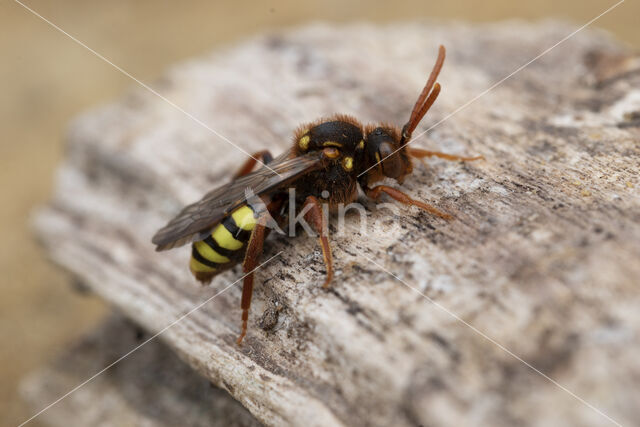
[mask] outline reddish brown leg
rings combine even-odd
[[[377,200],[383,192],[394,199],[404,204],[416,206],[432,214],[445,219],[452,219],[451,215],[444,213],[433,207],[420,201],[413,199],[406,194],[394,188],[384,185],[377,185],[379,186],[364,190],[367,196],[375,200]]]
[[[436,157],[448,160],[455,161],[472,161],[482,159],[484,159],[484,156],[466,157],[438,152],[421,149],[417,148],[407,147],[408,154],[414,157],[421,159],[425,157]]]
[[[310,205],[310,209],[305,214],[305,218],[311,225],[319,236],[319,240],[322,250],[324,261],[327,271],[326,279],[323,285],[323,287],[327,288],[331,282],[333,277],[332,255],[330,245],[326,234],[325,233],[325,219],[323,215],[320,202],[313,196],[308,196],[304,204],[303,209]]]
[[[243,287],[241,304],[242,312],[242,328],[241,333],[237,340],[237,344],[240,345],[247,332],[248,319],[253,289],[254,275],[253,271],[256,267],[262,254],[265,235],[265,221],[262,217],[256,225],[251,235],[248,245],[243,263],[243,271],[246,275],[243,281]]]
[[[252,154],[252,157],[249,157],[233,177],[233,179],[249,174],[253,169],[258,161],[265,163],[268,163],[274,158],[268,150],[264,150]]]

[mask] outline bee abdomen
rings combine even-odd
[[[246,248],[246,244],[256,223],[253,209],[247,204],[234,211],[213,228],[212,232],[203,240],[193,243],[190,264],[190,268],[196,279],[204,283],[208,282],[217,274],[231,267],[241,260]]]

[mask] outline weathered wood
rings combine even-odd
[[[45,412],[37,419],[43,425],[71,427],[89,426],[116,427],[127,426],[172,427],[180,425],[209,427],[216,426],[223,427],[260,426],[259,422],[225,391],[211,385],[209,381],[199,376],[160,341],[154,340],[144,345],[124,363],[116,365]],[[149,338],[148,334],[119,316],[113,315],[94,331],[75,344],[52,364],[33,373],[22,384],[22,393],[36,412],[53,402]]]
[[[450,223],[407,208],[395,216],[367,201],[369,228],[361,234],[357,214],[347,215],[346,233],[332,236],[337,276],[332,290],[321,290],[324,268],[315,239],[277,237],[269,240],[265,258],[284,252],[259,271],[248,336],[242,348],[235,345],[240,325],[240,288],[234,286],[160,336],[202,375],[228,391],[263,422],[270,425],[493,425],[606,424],[608,419],[538,374],[451,315],[455,314],[617,421],[625,424],[640,418],[639,312],[640,244],[639,149],[640,74],[626,61],[608,63],[606,58],[629,55],[602,32],[582,31],[439,125],[415,144],[452,153],[485,155],[487,161],[463,164],[434,160],[416,169],[403,186],[409,193],[456,216]],[[441,77],[443,92],[417,135],[574,30],[558,23],[530,24],[514,22],[487,26],[401,24],[385,27],[362,25],[339,27],[318,25],[286,33],[260,37],[229,50],[175,67],[154,88],[248,152],[268,148],[276,154],[287,147],[297,124],[339,111],[368,121],[404,122],[433,62],[438,44],[446,45],[449,53]],[[91,288],[150,331],[158,331],[241,276],[238,270],[219,276],[210,287],[200,288],[187,270],[188,248],[156,254],[149,239],[179,208],[224,181],[246,156],[149,92],[136,87],[123,100],[82,116],[70,129],[68,157],[61,168],[55,198],[37,217],[38,232],[55,260],[81,277]],[[388,274],[388,270],[441,306],[436,306]]]

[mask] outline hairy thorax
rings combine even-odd
[[[334,206],[340,203],[349,203],[357,198],[357,175],[363,164],[365,148],[363,129],[362,125],[355,119],[349,116],[337,115],[301,127],[295,132],[293,151],[297,156],[313,151],[325,150],[330,156],[325,168],[309,173],[294,184],[297,196],[301,198],[311,195]]]

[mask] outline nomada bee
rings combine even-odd
[[[415,206],[441,218],[450,220],[451,216],[390,186],[373,184],[385,178],[391,178],[401,184],[406,176],[413,172],[412,158],[422,159],[431,156],[451,160],[470,161],[482,157],[465,157],[408,147],[412,133],[435,101],[441,89],[436,80],[445,59],[445,48],[440,46],[437,60],[425,85],[414,106],[408,121],[401,129],[387,124],[376,124],[364,126],[355,118],[345,115],[336,115],[300,127],[295,133],[293,147],[274,159],[268,151],[259,151],[245,162],[230,182],[209,192],[199,201],[186,207],[153,237],[152,241],[160,252],[192,242],[190,270],[199,282],[208,283],[218,274],[241,262],[245,274],[241,301],[242,315],[242,329],[236,343],[241,343],[246,334],[254,280],[254,271],[263,252],[263,243],[269,231],[267,220],[283,221],[290,204],[287,195],[289,188],[295,189],[296,215],[302,215],[318,235],[326,267],[324,287],[328,287],[333,278],[333,265],[330,245],[327,237],[325,220],[318,197],[325,198],[330,206],[356,201],[359,186],[369,198],[378,200],[383,193],[403,204]],[[253,171],[259,158],[266,166]],[[257,197],[248,197],[249,192]]]

